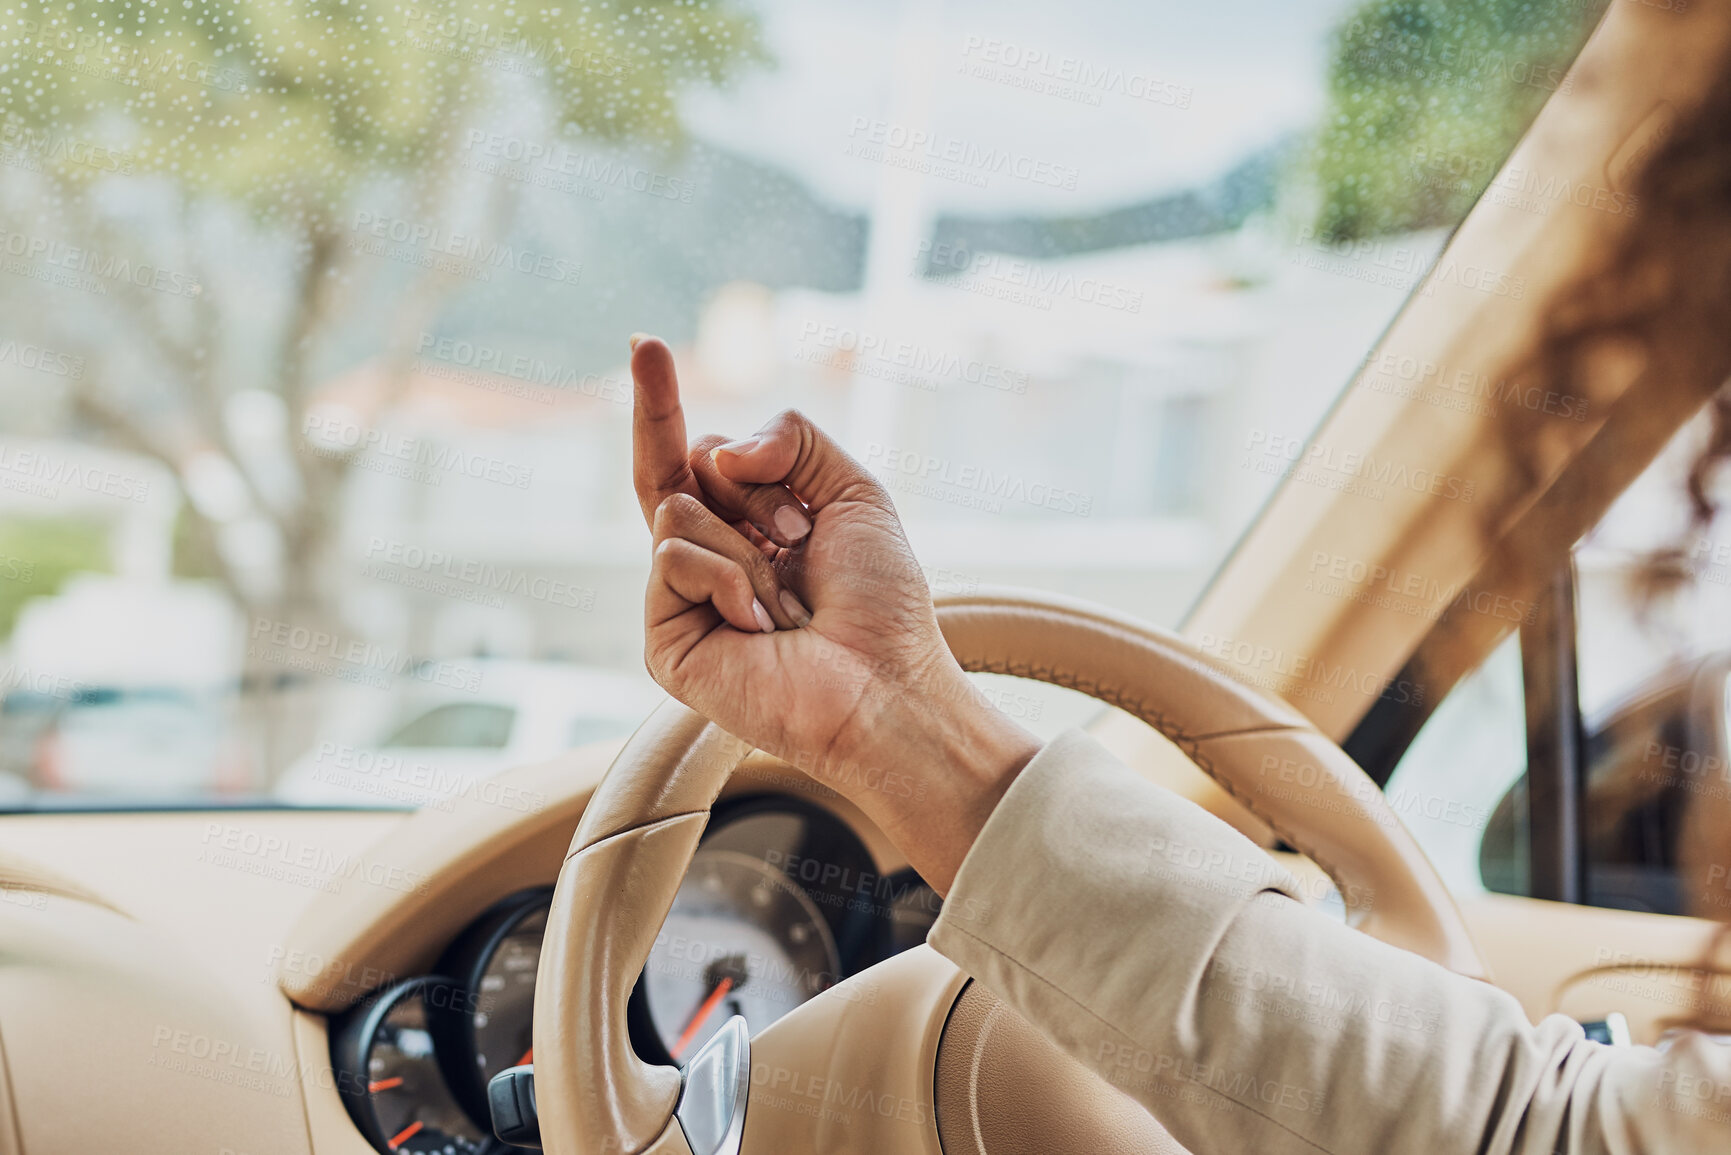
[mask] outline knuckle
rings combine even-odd
[[[687,481],[690,471],[688,461],[682,459],[677,465],[670,468],[663,474],[645,486],[639,485],[640,490],[646,489],[649,494],[676,492]]]
[[[739,567],[741,579],[755,586],[773,587],[775,581],[775,572],[773,563],[753,547],[751,553],[743,557],[743,564]]]
[[[746,495],[747,508],[756,520],[769,522],[780,507],[792,504],[779,485],[764,485],[754,489]]]
[[[662,540],[653,547],[653,558],[656,565],[663,567],[673,564],[681,554],[684,543],[683,539],[669,537]]]
[[[711,451],[717,447],[728,443],[730,439],[718,433],[707,433],[691,441],[689,457],[693,462],[707,462]]]
[[[701,508],[700,503],[691,495],[684,493],[675,493],[664,499],[655,511],[655,529],[658,534],[674,532],[682,525],[688,525],[693,515],[693,507]]]

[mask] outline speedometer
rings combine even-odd
[[[842,819],[818,805],[779,795],[757,795],[718,805],[629,1002],[631,1042],[643,1058],[654,1063],[685,1062],[734,1014],[741,1014],[754,1035],[848,975],[921,940],[930,922],[911,907],[912,874],[880,875],[866,846]],[[543,887],[513,894],[488,909],[450,946],[437,968],[452,977],[462,998],[452,1011],[432,1018],[438,1058],[454,1095],[474,1119],[488,1120],[487,1083],[502,1070],[533,1061],[534,992],[552,891]]]
[[[333,1055],[339,1090],[354,1121],[378,1151],[410,1155],[478,1155],[499,1150],[499,1144],[473,1121],[453,1096],[436,1057],[433,1024],[464,1000],[456,985],[441,977],[411,979],[390,987],[347,1015],[333,1037]]]
[[[483,1086],[504,1069],[532,1062],[532,1027],[535,984],[547,917],[545,906],[528,913],[508,929],[484,966],[476,983],[477,1003],[471,1014],[477,1073]]]
[[[643,994],[656,1038],[675,1063],[690,1058],[733,1014],[743,1015],[753,1034],[840,980],[840,957],[827,921],[803,889],[779,870],[754,857],[731,850],[698,850],[644,969]]]
[[[517,894],[492,907],[450,948],[439,967],[456,978],[468,998],[457,1013],[443,1016],[435,1023],[453,1090],[477,1118],[488,1118],[486,1087],[493,1076],[511,1067],[531,1062],[534,992],[551,891],[538,889]]]

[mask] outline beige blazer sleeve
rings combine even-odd
[[[1473,1155],[1630,1155],[1731,1153],[1731,1043],[1693,1032],[1676,1033],[1660,1048],[1605,1046],[1586,1040],[1576,1022],[1557,1015],[1533,1027],[1513,996],[1370,938],[1300,904],[1292,877],[1226,824],[1130,772],[1086,734],[1072,730],[1046,746],[1014,782],[967,857],[928,941],[1065,1049],[1145,1106],[1195,1155],[1283,1153]]]

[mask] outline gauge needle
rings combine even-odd
[[[525,1051],[525,1052],[516,1065],[520,1066],[528,1064],[532,1062],[533,1054],[533,1049],[532,1047]]]
[[[388,1140],[387,1145],[392,1151],[396,1150],[405,1142],[421,1131],[424,1125],[422,1121],[417,1120]]]
[[[670,1051],[670,1056],[677,1061],[695,1037],[703,1024],[732,988],[733,982],[732,977],[723,977],[697,1010]]]
[[[369,1093],[375,1093],[401,1086],[404,1081],[402,1076],[396,1076],[370,1082],[367,1089]]]

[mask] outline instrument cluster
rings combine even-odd
[[[789,796],[766,794],[718,805],[634,990],[629,1009],[633,1045],[646,1062],[680,1065],[735,1013],[744,1016],[753,1035],[842,979],[922,942],[942,906],[936,894],[910,870],[879,875],[865,845],[848,825],[823,808]],[[342,1016],[332,1027],[333,1060],[348,1110],[362,1133],[384,1155],[495,1155],[516,1150],[493,1137],[486,1086],[497,1073],[533,1061],[532,1028],[535,982],[552,891],[544,887],[512,895],[480,915],[450,944],[432,973],[381,989]]]

